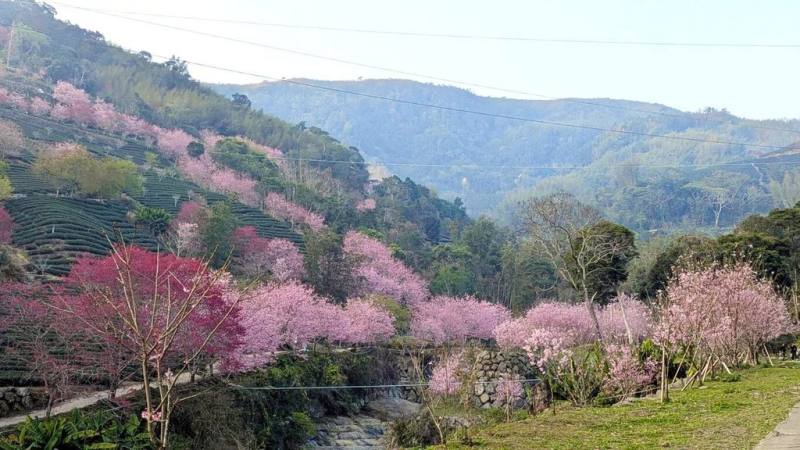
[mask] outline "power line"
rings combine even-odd
[[[181,60],[187,63],[202,67],[272,80],[345,94],[409,105],[460,113],[546,125],[603,132],[692,142],[760,148],[774,150],[800,149],[800,147],[770,145],[698,138],[650,133],[600,127],[528,118],[512,115],[492,113],[481,111],[395,98],[321,85],[297,80],[282,79],[272,76],[251,72],[226,68],[214,65],[188,60]],[[167,59],[165,56],[152,54],[157,57]]]
[[[267,390],[271,391],[294,390],[301,390],[305,391],[314,390],[342,390],[365,389],[381,389],[411,387],[426,387],[430,386],[431,382],[421,383],[405,383],[372,385],[337,385],[319,386],[315,385],[309,386],[245,386],[225,381],[225,383],[234,388],[245,390]],[[531,383],[535,384],[541,382],[541,379],[536,378],[526,379],[499,379],[495,381],[475,381],[467,384],[481,385],[513,383],[515,382],[524,383]]]
[[[293,157],[287,156],[273,156],[270,158],[296,162],[357,165],[381,165],[389,167],[409,167],[450,168],[475,170],[490,169],[535,170],[578,170],[590,168],[603,169],[628,168],[679,169],[725,167],[780,166],[787,166],[800,165],[800,158],[796,161],[748,161],[719,163],[655,164],[628,163],[622,164],[590,165],[566,165],[562,166],[544,165],[473,164],[448,164],[426,163],[388,162],[381,161],[375,162]],[[102,136],[106,138],[119,140],[132,144],[141,145],[141,142],[93,129],[85,128],[58,121],[48,117],[34,115],[18,109],[6,108],[15,111],[20,114],[57,125],[61,127],[81,132]],[[14,80],[4,79],[2,81],[29,87],[34,85]],[[153,55],[159,58],[167,58],[159,55]],[[775,147],[779,149],[787,149],[787,147]],[[192,64],[200,64],[187,61]]]
[[[675,47],[704,48],[760,48],[789,49],[800,48],[800,44],[784,44],[764,42],[753,43],[739,42],[698,42],[676,41],[649,41],[577,38],[561,38],[518,36],[449,33],[420,32],[397,30],[383,30],[363,28],[349,28],[318,25],[296,24],[205,17],[167,14],[136,11],[127,11],[103,9],[97,9],[93,11],[115,14],[121,14],[209,22],[307,30],[399,36],[432,38],[478,40],[523,42],[565,44],[606,45]],[[73,9],[90,9],[53,0],[54,4]]]
[[[369,64],[322,55],[304,51],[286,48],[258,42],[182,27],[129,17],[104,10],[61,4],[67,7],[103,15],[189,33],[263,48],[318,59],[365,68],[452,84],[491,90],[513,94],[530,96],[550,100],[557,100],[565,102],[592,106],[615,110],[626,110],[646,114],[660,115],[670,117],[685,118],[685,115],[678,114],[662,111],[628,107],[584,100],[557,97],[529,91],[511,89],[490,85],[459,80]],[[798,130],[758,125],[750,125],[753,128],[800,134]]]

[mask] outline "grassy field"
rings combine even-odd
[[[740,382],[707,382],[703,388],[690,388],[683,392],[672,392],[672,402],[664,405],[653,399],[643,399],[624,406],[575,408],[564,404],[556,408],[555,416],[551,411],[516,422],[491,425],[476,431],[473,436],[474,445],[468,446],[452,442],[445,448],[538,449],[648,449],[655,448],[688,449],[750,449],[786,417],[791,407],[800,400],[800,368],[785,368],[759,368],[742,371]]]

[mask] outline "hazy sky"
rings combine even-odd
[[[428,79],[350,65],[168,29],[66,7],[72,5],[108,11],[126,11],[130,17],[366,64],[461,81],[560,97],[607,97],[656,102],[691,111],[707,106],[724,107],[738,115],[756,118],[799,118],[800,94],[796,81],[800,73],[800,48],[711,48],[573,44],[471,40],[394,36],[273,27],[134,15],[129,14],[135,12],[330,27],[480,35],[524,36],[537,38],[684,42],[800,44],[800,1],[679,0],[525,1],[406,0],[393,2],[369,0],[309,1],[232,0],[218,1],[178,0],[70,0],[52,2],[61,18],[102,33],[109,41],[133,50],[145,50],[158,55],[177,55],[187,60],[274,77],[300,77],[325,79],[398,78]],[[235,82],[262,81],[257,78],[189,65],[192,75],[201,81]],[[537,98],[472,87],[479,94],[525,98]]]

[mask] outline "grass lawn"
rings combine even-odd
[[[791,407],[800,400],[800,368],[756,368],[742,371],[740,382],[707,382],[704,388],[690,388],[683,392],[671,391],[672,402],[664,405],[653,399],[644,399],[624,406],[576,408],[563,404],[557,408],[555,416],[551,411],[516,422],[491,425],[475,431],[472,436],[476,445],[471,447],[452,442],[446,448],[537,449],[643,449],[658,448],[701,449],[736,449],[751,448],[786,417]]]

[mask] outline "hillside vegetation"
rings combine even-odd
[[[602,209],[607,216],[637,230],[681,228],[688,229],[728,227],[749,213],[767,211],[772,207],[787,207],[799,199],[795,194],[788,202],[784,200],[781,184],[789,183],[796,192],[796,184],[785,177],[796,178],[795,165],[754,167],[746,164],[776,149],[669,139],[558,126],[428,108],[282,82],[240,86],[222,85],[212,87],[225,95],[239,93],[247,95],[255,106],[306,128],[320,127],[361,149],[368,160],[386,164],[389,171],[433,186],[444,198],[461,198],[470,213],[495,212],[505,217],[506,208],[497,206],[504,201],[509,206],[528,195],[565,190]],[[299,81],[328,88],[507,116],[684,138],[782,147],[799,139],[800,123],[794,121],[758,121],[739,118],[719,109],[688,113],[657,104],[607,99],[525,100],[483,97],[462,89],[401,80],[329,81]],[[715,198],[733,197],[716,213]],[[698,167],[694,165],[739,163],[743,165]],[[796,164],[796,155],[788,158]]]

